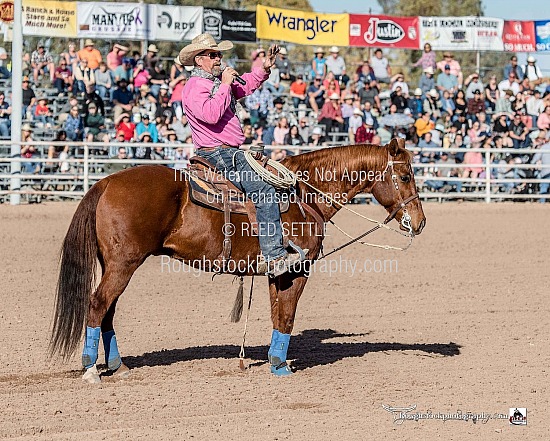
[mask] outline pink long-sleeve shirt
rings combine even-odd
[[[191,77],[183,89],[182,96],[183,106],[191,128],[193,143],[197,148],[206,147],[216,147],[222,145],[238,147],[243,144],[245,139],[239,119],[233,112],[230,107],[231,100],[230,87],[236,100],[251,94],[270,76],[263,68],[255,68],[249,73],[243,74],[242,78],[247,82],[245,86],[235,83],[230,86],[222,83],[214,96],[209,97],[214,84],[210,80],[198,77]]]

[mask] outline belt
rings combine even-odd
[[[198,149],[197,149],[198,151],[207,152],[211,152],[219,148],[237,148],[238,150],[238,147],[231,146],[227,145],[220,145],[222,146],[210,147],[201,147]]]

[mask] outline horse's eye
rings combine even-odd
[[[410,182],[410,175],[405,175],[400,177],[402,182],[406,183]]]

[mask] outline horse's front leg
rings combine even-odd
[[[268,353],[268,359],[270,363],[271,372],[278,376],[284,376],[291,375],[292,371],[290,367],[287,363],[287,355],[291,334],[294,324],[295,315],[298,301],[307,281],[307,277],[303,276],[293,276],[290,274],[285,274],[277,278],[270,279],[269,286],[273,327],[271,343]]]

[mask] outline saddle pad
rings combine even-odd
[[[229,188],[227,184],[221,183],[213,183],[206,180],[202,179],[194,173],[189,173],[189,193],[191,201],[197,205],[210,209],[222,212],[224,211],[223,194],[225,190],[229,196],[229,205],[231,213],[246,215],[248,214],[245,206],[246,198],[243,193],[233,188]],[[280,213],[288,212],[289,206],[288,200],[279,203]]]

